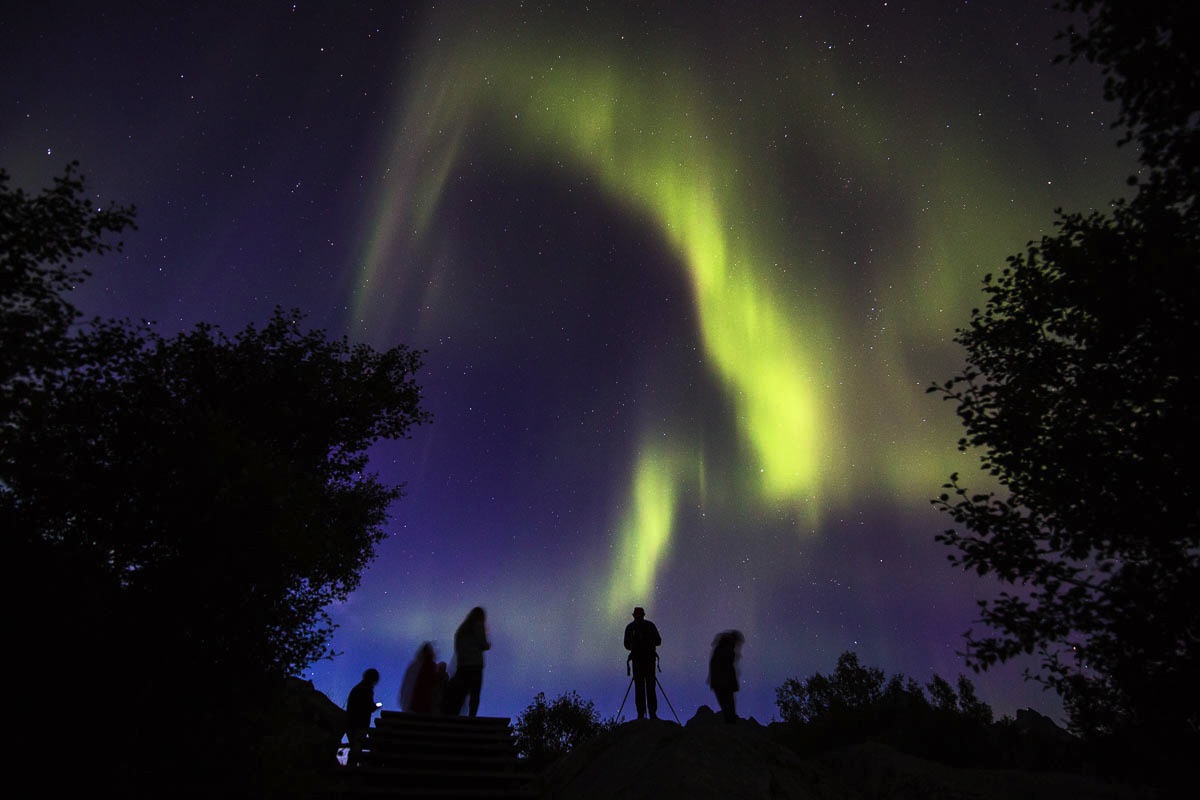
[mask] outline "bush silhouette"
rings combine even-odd
[[[996,747],[997,736],[991,708],[977,697],[973,683],[962,675],[954,685],[936,674],[925,687],[900,673],[888,678],[881,669],[862,665],[854,652],[844,652],[838,659],[835,669],[828,677],[818,672],[804,680],[789,677],[776,691],[776,703],[783,721],[793,724],[792,745],[803,754],[868,741],[880,741],[908,753],[960,766],[999,766],[1003,760]]]
[[[548,703],[544,692],[539,692],[528,707],[520,714],[513,726],[518,755],[532,768],[542,769],[581,743],[615,727],[619,723],[615,716],[603,721],[591,700],[583,700],[573,689]]]

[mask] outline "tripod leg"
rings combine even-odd
[[[631,678],[621,705],[618,711],[617,718],[620,719],[625,703],[627,700],[630,690],[633,685],[633,679]]]
[[[656,676],[656,682],[658,687],[671,710],[678,724],[682,724],[674,708],[666,694],[662,686],[661,681]]]

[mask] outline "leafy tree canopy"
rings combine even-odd
[[[148,326],[101,320],[71,328],[78,314],[63,293],[86,274],[75,265],[80,256],[109,251],[105,236],[131,225],[132,209],[91,210],[83,199],[83,184],[72,165],[50,191],[36,198],[7,188],[7,175],[0,175],[0,213],[17,224],[0,239],[5,282],[0,302],[4,438],[0,439],[0,524],[30,589],[16,638],[37,656],[38,686],[77,683],[81,654],[87,654],[91,724],[110,725],[108,740],[166,773],[215,755],[232,771],[253,769],[254,732],[271,687],[320,658],[330,657],[333,627],[325,608],[353,591],[384,537],[387,509],[403,492],[368,471],[367,449],[378,440],[401,438],[428,419],[415,378],[422,355],[400,344],[382,352],[302,327],[301,315],[277,309],[267,322],[229,336],[209,324],[166,338]],[[167,702],[183,724],[168,737],[145,721],[163,717]],[[129,763],[110,753],[106,769]]]
[[[569,691],[548,702],[544,693],[539,692],[528,707],[519,715],[513,726],[515,742],[519,755],[535,768],[542,768],[584,742],[614,728],[619,723],[615,717],[605,720],[601,718],[592,701],[582,699],[576,691]]]
[[[1059,37],[1068,41],[1069,51],[1056,60],[1084,59],[1099,66],[1105,78],[1104,98],[1118,105],[1117,128],[1125,130],[1121,143],[1135,142],[1139,150],[1139,158],[1147,173],[1141,183],[1145,195],[1183,204],[1194,214],[1200,162],[1200,54],[1194,44],[1194,14],[1190,4],[1171,0],[1062,0],[1058,7],[1084,16],[1082,25],[1069,24]]]
[[[5,447],[8,494],[25,545],[90,565],[122,600],[124,615],[143,614],[172,620],[154,646],[162,652],[172,640],[185,649],[205,643],[191,658],[216,667],[254,668],[282,678],[329,654],[325,607],[352,591],[382,538],[388,505],[402,493],[365,472],[367,446],[379,438],[397,438],[424,419],[413,375],[420,356],[400,346],[384,353],[300,330],[297,319],[278,310],[263,328],[249,327],[231,339],[205,324],[170,339],[117,323],[102,323],[76,337],[75,351],[88,359],[46,381],[46,389]]]
[[[916,681],[901,674],[887,678],[881,669],[862,665],[856,653],[848,651],[840,654],[834,671],[828,676],[818,672],[804,680],[789,677],[776,691],[776,704],[783,721],[799,724],[828,724],[856,717],[860,719],[879,714],[882,708],[900,706],[930,708],[987,724],[992,721],[992,709],[977,698],[973,683],[964,676],[958,676],[957,689],[942,677],[935,675],[925,689]]]
[[[1085,30],[1069,30],[1072,56],[1092,59],[1107,71],[1107,95],[1118,101],[1129,138],[1138,142],[1146,173],[1132,202],[1115,202],[1110,212],[1058,213],[1057,230],[1011,258],[1002,273],[985,277],[986,304],[955,337],[967,353],[963,373],[932,389],[954,403],[966,431],[959,448],[982,454],[982,466],[1003,491],[971,491],[956,473],[935,503],[959,525],[936,538],[955,549],[950,561],[980,575],[992,575],[1013,587],[979,604],[985,634],[967,633],[968,662],[981,669],[1021,654],[1034,654],[1041,666],[1029,675],[1060,692],[1077,730],[1095,737],[1126,735],[1158,748],[1195,740],[1200,724],[1197,645],[1200,628],[1200,516],[1196,500],[1200,481],[1192,448],[1199,419],[1196,359],[1189,348],[1200,339],[1200,226],[1196,211],[1198,95],[1194,52],[1182,4],[1079,1],[1063,5],[1089,14]]]
[[[77,163],[71,162],[52,187],[32,196],[19,188],[10,187],[10,175],[0,167],[0,343],[0,390],[5,403],[0,410],[6,420],[18,389],[16,378],[30,378],[30,370],[43,369],[55,364],[54,348],[61,343],[79,314],[65,294],[89,274],[75,263],[86,255],[101,255],[122,246],[107,240],[106,234],[118,234],[134,225],[134,207],[112,204],[106,209],[97,209],[87,200]]]
[[[776,690],[776,704],[782,720],[792,727],[788,743],[802,756],[870,740],[884,742],[906,753],[962,766],[995,767],[1016,765],[1010,740],[1017,735],[1008,718],[994,726],[992,707],[980,700],[970,679],[960,675],[955,685],[935,674],[925,686],[900,673],[887,677],[881,669],[861,664],[856,654],[848,651],[840,654],[834,671],[828,675],[818,672],[805,679],[788,678]]]

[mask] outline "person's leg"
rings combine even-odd
[[[473,717],[477,716],[480,700],[482,681],[482,668],[473,671],[470,691],[469,712],[469,716]]]
[[[646,692],[647,688],[644,670],[639,663],[635,661],[633,665],[633,674],[635,697],[635,702],[638,714],[638,719],[643,719],[646,714]]]
[[[467,701],[468,714],[472,717],[476,716],[479,707],[482,679],[482,668],[469,667],[461,669],[458,674],[462,679],[462,698]],[[462,699],[459,704],[461,710]]]
[[[717,697],[725,723],[733,722],[736,716],[733,705],[733,696],[732,691],[725,689],[716,692]]]
[[[446,686],[443,713],[448,715],[455,716],[461,715],[468,698],[472,681],[470,668],[462,668],[457,670]]]

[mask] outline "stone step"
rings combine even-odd
[[[399,781],[371,784],[354,781],[337,780],[322,790],[309,794],[309,800],[355,800],[359,798],[372,798],[376,800],[387,798],[438,798],[445,800],[456,798],[508,798],[512,800],[535,800],[543,796],[543,790],[539,782],[535,780],[520,784],[494,785],[459,785],[451,784],[429,785],[416,785],[403,781]]]
[[[431,714],[383,709],[375,720],[399,721],[421,721],[449,726],[466,727],[477,727],[496,726],[508,728],[511,721],[511,717],[486,716],[482,715],[473,717],[459,714]]]
[[[408,724],[385,723],[372,727],[371,732],[387,738],[423,737],[436,741],[460,741],[466,743],[488,743],[511,740],[511,732],[507,729],[474,729],[459,731],[442,728]]]
[[[476,728],[457,730],[450,728],[413,723],[385,722],[372,727],[376,730],[399,734],[409,732],[414,732],[437,738],[448,738],[467,741],[482,741],[503,739],[510,736],[511,732],[506,728]]]
[[[343,767],[338,770],[339,780],[360,785],[385,785],[402,783],[413,786],[504,786],[529,782],[533,775],[514,769],[467,767],[451,769],[425,768],[393,768],[371,765],[362,765],[355,767]]]
[[[457,755],[464,758],[515,757],[516,753],[511,741],[498,740],[491,742],[458,742],[442,739],[433,739],[416,734],[392,736],[382,732],[373,736],[369,736],[365,746],[368,750],[381,754],[447,756]]]
[[[452,770],[407,768],[397,769],[365,766],[340,768],[322,797],[393,796],[420,797],[536,797],[540,795],[539,778],[535,775],[514,770],[492,769],[464,769]]]
[[[466,757],[478,757],[499,756],[516,757],[515,749],[511,740],[496,740],[487,742],[475,741],[457,741],[427,737],[420,734],[408,734],[392,735],[385,732],[373,732],[367,738],[365,748],[376,753],[401,754],[451,755],[456,754]]]
[[[470,732],[485,732],[508,731],[510,726],[510,717],[473,717],[450,715],[423,714],[411,712],[397,712],[384,710],[375,720],[375,726],[390,727],[397,726],[414,727],[463,733]]]
[[[502,756],[514,756],[512,738],[507,718],[479,718],[447,717],[392,712],[378,719],[368,735],[369,746],[372,750],[407,754],[417,752],[442,754],[450,752],[476,756],[491,754]]]
[[[539,800],[543,794],[539,786],[515,787],[494,787],[473,789],[454,787],[426,788],[401,786],[387,786],[385,787],[342,787],[334,788],[313,796],[313,800],[416,800],[423,797],[432,800]]]
[[[399,751],[386,749],[373,749],[366,754],[372,765],[394,769],[418,768],[446,770],[465,769],[505,769],[514,765],[515,753],[510,750],[502,753],[489,753],[469,754],[452,751],[440,751],[419,750]]]
[[[426,797],[447,800],[454,798],[511,798],[515,800],[541,797],[540,780],[536,774],[524,770],[517,757],[508,718],[428,715],[405,712],[382,712],[368,732],[361,765],[336,769],[329,790],[321,793],[320,800],[341,800]]]

